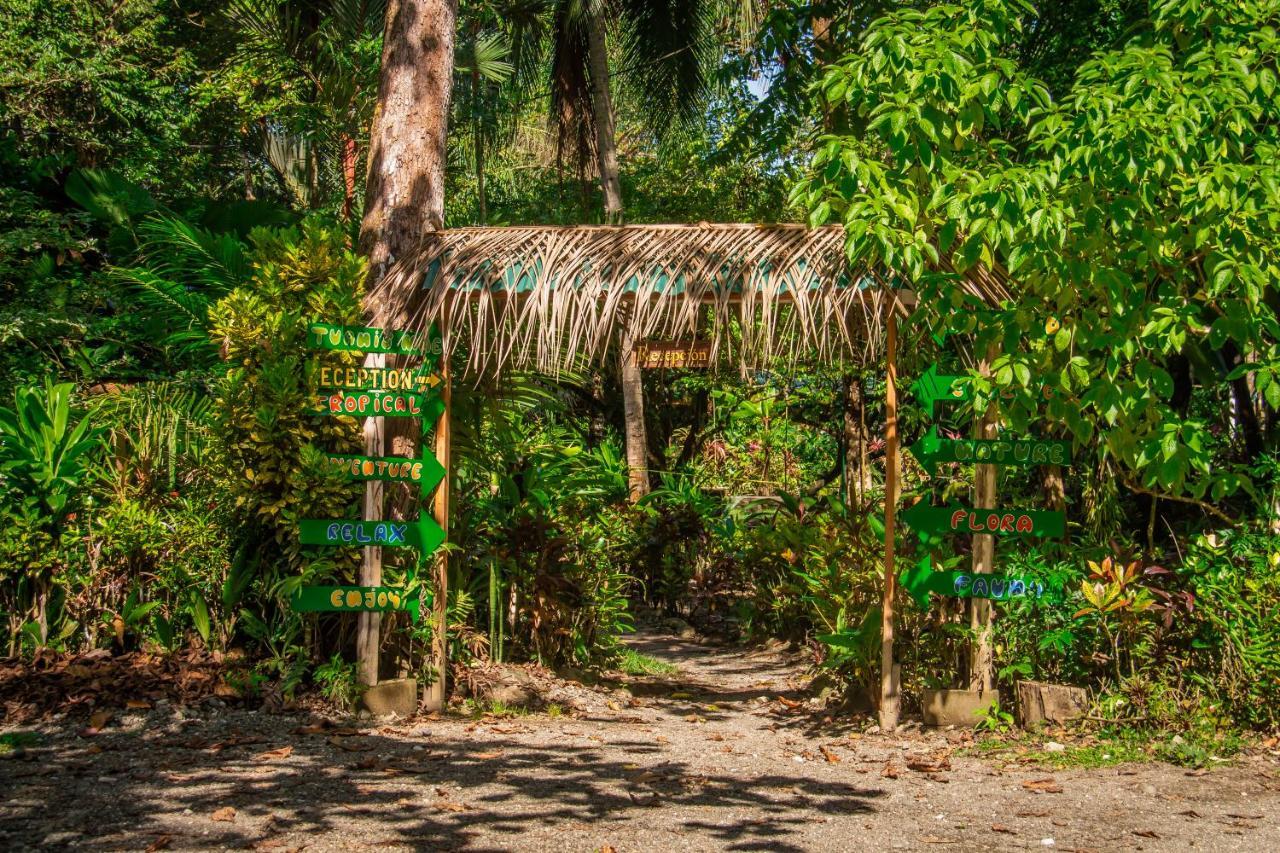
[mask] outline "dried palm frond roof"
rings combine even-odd
[[[880,353],[885,309],[912,301],[909,292],[897,289],[881,271],[851,268],[846,259],[844,231],[840,225],[813,229],[800,225],[707,224],[685,225],[467,227],[427,234],[417,252],[393,265],[365,299],[378,325],[422,332],[435,323],[443,327],[446,353],[465,339],[468,371],[481,372],[526,365],[554,374],[585,360],[602,359],[615,339],[711,340],[713,360],[719,350],[733,349],[743,361],[808,350],[823,358],[876,359]]]

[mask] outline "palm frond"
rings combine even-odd
[[[651,128],[660,132],[676,119],[688,120],[697,116],[708,89],[708,69],[714,61],[716,48],[711,37],[713,26],[713,3],[709,0],[619,0],[624,62],[636,96],[643,106]]]

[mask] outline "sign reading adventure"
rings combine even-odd
[[[385,330],[373,328],[336,325],[321,323],[314,323],[309,326],[308,343],[312,349],[351,352],[378,353],[405,355],[423,355],[423,350],[418,347],[416,337],[410,332]]]
[[[922,501],[903,511],[901,517],[917,531],[928,533],[980,533],[1001,536],[1045,537],[1056,538],[1065,535],[1065,513],[1049,511],[998,509],[973,509],[957,505],[943,506],[931,506]]]
[[[711,345],[709,341],[646,341],[637,345],[634,350],[637,365],[643,369],[707,369],[710,365]]]
[[[937,462],[971,462],[989,464],[1030,466],[1051,464],[1062,465],[1071,463],[1071,442],[1062,440],[957,439],[944,439],[937,436],[936,427],[931,427],[929,432],[908,449],[930,476],[934,475]]]
[[[326,388],[375,391],[411,391],[422,392],[432,389],[440,383],[440,377],[434,373],[401,368],[322,366],[319,370],[319,385]]]
[[[932,571],[930,557],[925,557],[916,566],[901,573],[899,579],[904,589],[923,608],[928,607],[930,593],[953,597],[972,598],[981,598],[1004,601],[1021,598],[1056,600],[1060,595],[1037,581],[999,575],[952,571]]]
[[[416,522],[406,521],[341,520],[307,519],[300,521],[300,540],[303,545],[334,546],[355,546],[414,547],[424,554],[432,553],[445,539],[445,533],[431,517],[423,515]]]
[[[428,494],[442,480],[446,473],[445,468],[429,453],[421,459],[330,454],[325,458],[336,470],[356,480],[379,480],[410,483],[420,485],[424,494]]]
[[[383,612],[405,610],[410,613],[414,621],[419,620],[419,603],[417,598],[404,596],[402,590],[385,587],[337,586],[318,586],[301,588],[291,599],[291,606],[296,612],[369,611]]]

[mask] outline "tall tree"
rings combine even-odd
[[[382,277],[391,263],[408,252],[426,233],[443,228],[446,145],[454,59],[454,42],[457,12],[456,0],[391,0],[387,5],[378,99],[372,128],[364,214],[360,236],[360,250],[369,256],[372,284]],[[434,574],[436,597],[432,659],[437,670],[428,704],[443,705],[445,648],[443,618],[445,565],[438,557]],[[362,613],[357,652],[360,681],[376,684],[380,644],[380,613]],[[381,578],[381,556],[375,549],[367,549],[361,572],[361,584],[377,585]],[[381,454],[385,445],[382,424],[371,418],[366,427],[366,447],[369,453]],[[365,517],[381,515],[382,492],[371,482],[365,498]],[[437,429],[447,430],[447,413]],[[448,491],[448,479],[438,488]]]

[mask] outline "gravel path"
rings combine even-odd
[[[1259,756],[1200,776],[1162,763],[1054,772],[956,754],[966,736],[957,732],[866,736],[804,710],[797,667],[780,654],[707,646],[669,636],[649,634],[631,641],[638,649],[680,666],[677,676],[628,680],[627,688],[590,691],[583,710],[559,716],[421,719],[405,723],[308,731],[298,717],[211,708],[187,710],[164,707],[122,715],[98,736],[83,739],[70,724],[47,726],[43,744],[0,761],[0,848],[167,849],[222,848],[345,850],[354,848],[625,851],[710,850],[1052,849],[1061,850],[1280,850],[1280,763]]]

